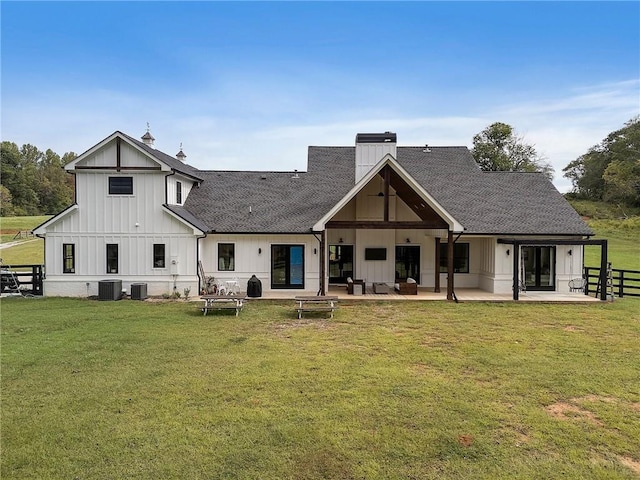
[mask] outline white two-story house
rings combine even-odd
[[[466,147],[398,146],[395,133],[357,134],[355,146],[309,146],[307,171],[301,172],[199,170],[187,165],[182,150],[174,157],[156,150],[149,131],[139,140],[117,131],[69,163],[65,169],[76,177],[76,198],[74,204],[33,231],[45,240],[45,295],[95,296],[100,280],[118,277],[127,291],[132,283],[144,282],[152,296],[190,288],[195,294],[203,287],[203,275],[222,281],[236,279],[243,285],[254,274],[262,281],[263,291],[325,292],[331,284],[344,284],[349,277],[389,285],[412,278],[423,288],[446,292],[451,299],[456,288],[474,288],[493,293],[516,293],[519,289],[567,292],[569,279],[581,276],[583,247],[593,233],[543,174],[512,172],[481,172]]]

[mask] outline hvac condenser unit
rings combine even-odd
[[[147,298],[147,283],[132,283],[131,286],[131,300],[143,300]]]
[[[103,280],[99,281],[98,290],[98,300],[108,300],[112,301],[116,300],[120,300],[121,296],[122,288],[122,280],[118,279],[110,279],[108,280]]]

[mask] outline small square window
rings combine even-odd
[[[133,195],[133,177],[109,177],[109,195]]]

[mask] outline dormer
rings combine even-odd
[[[397,158],[397,137],[395,133],[387,132],[383,133],[360,133],[356,135],[355,162],[355,183],[358,183],[385,155],[390,154],[394,159]]]

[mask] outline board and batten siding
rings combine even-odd
[[[261,280],[263,291],[271,291],[271,245],[304,245],[304,291],[315,292],[319,289],[320,263],[320,243],[313,235],[265,235],[261,234],[249,235],[220,234],[218,235],[210,235],[199,241],[199,257],[202,262],[206,275],[214,277],[216,281],[238,280],[243,291],[247,288],[247,281],[254,275]],[[235,245],[234,271],[221,271],[218,267],[218,247],[219,243],[230,243]]]
[[[166,203],[172,205],[183,205],[185,202],[192,188],[193,188],[194,180],[178,174],[168,176],[166,181],[167,193]],[[182,200],[179,204],[177,201],[177,182],[181,182],[181,194]]]

